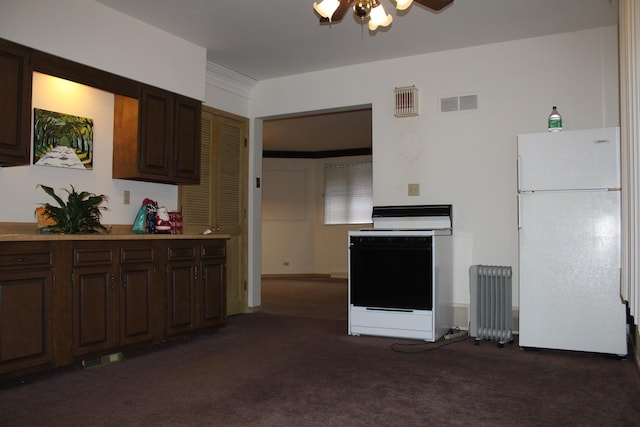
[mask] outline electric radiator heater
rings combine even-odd
[[[469,268],[470,284],[470,316],[469,335],[476,338],[476,345],[481,340],[498,341],[498,345],[502,347],[504,343],[513,341],[512,330],[512,268],[508,266],[496,266],[474,265]]]

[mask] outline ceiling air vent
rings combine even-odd
[[[440,112],[450,112],[459,111],[476,110],[478,107],[478,96],[475,94],[471,95],[455,96],[448,97],[444,97],[440,98]]]
[[[407,87],[397,87],[394,89],[395,95],[395,117],[410,117],[418,115],[418,89],[414,86],[409,86]]]

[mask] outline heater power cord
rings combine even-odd
[[[427,342],[413,343],[393,343],[390,347],[392,351],[396,352],[409,354],[416,353],[422,353],[439,349],[446,346],[463,342],[468,340],[470,337],[466,331],[463,331],[458,328],[454,328],[437,341],[431,343]],[[446,338],[449,336],[453,338]]]

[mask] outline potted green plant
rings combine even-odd
[[[109,200],[106,195],[98,195],[84,191],[78,193],[71,184],[71,190],[63,189],[69,194],[66,203],[58,196],[52,188],[44,185],[39,185],[45,192],[55,199],[59,206],[55,206],[48,203],[42,204],[45,210],[44,214],[50,218],[54,224],[48,226],[46,231],[68,234],[84,234],[104,232],[107,233],[111,230],[100,223],[102,212],[108,208],[101,205]]]

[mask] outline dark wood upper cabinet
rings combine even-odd
[[[172,94],[156,89],[144,88],[142,94],[140,113],[139,156],[139,169],[141,178],[147,177],[152,179],[156,177],[161,180],[172,178],[172,162],[174,102]]]
[[[199,184],[201,102],[193,99],[128,79],[114,74],[0,39],[0,166],[30,165],[32,75],[34,71],[73,81],[115,94],[114,117],[113,178],[176,184]]]
[[[177,95],[175,97],[174,146],[174,177],[182,183],[198,184],[200,175],[200,161],[201,107],[201,102],[181,96]]]
[[[31,50],[21,46],[0,39],[0,166],[30,165],[30,120],[32,85]]]
[[[124,96],[116,95],[114,110],[113,178],[127,179],[165,183],[192,184],[199,184],[200,148],[200,130],[201,102],[152,87],[143,87],[140,100]]]

